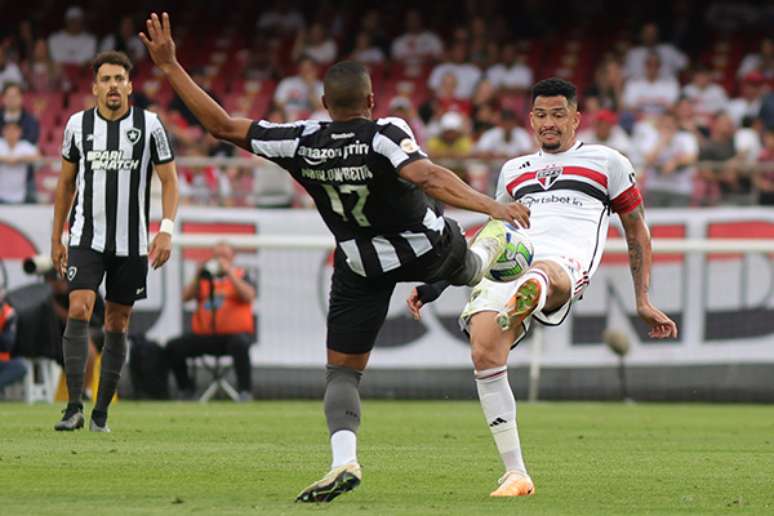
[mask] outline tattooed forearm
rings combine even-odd
[[[630,268],[637,296],[649,290],[648,278],[644,277],[643,270],[643,258],[644,254],[643,247],[636,237],[628,237],[627,242]]]
[[[649,290],[651,261],[650,233],[644,219],[644,210],[641,206],[622,216],[622,220],[625,232],[628,249],[629,263],[634,285],[635,294],[638,301],[645,299]]]

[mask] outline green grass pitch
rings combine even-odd
[[[665,514],[774,514],[774,410],[771,406],[554,403],[520,404],[519,423],[526,460],[536,484],[536,497],[492,500],[488,497],[502,469],[477,402],[389,402],[365,400],[359,448],[365,478],[362,486],[327,505],[293,504],[296,493],[328,470],[329,453],[321,402],[283,401],[242,404],[148,403],[119,402],[111,411],[112,434],[53,432],[52,427],[59,416],[59,406],[0,404],[0,515],[71,514],[441,514]]]

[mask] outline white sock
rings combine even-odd
[[[357,444],[357,439],[356,434],[348,430],[338,430],[330,438],[332,453],[332,462],[331,469],[335,468],[348,463],[357,462],[356,452]]]
[[[515,291],[516,290],[529,279],[535,279],[541,284],[541,292],[539,297],[538,304],[534,311],[535,312],[541,312],[545,306],[547,299],[547,295],[550,281],[547,275],[540,269],[532,268],[517,280]]]
[[[506,471],[520,471],[526,475],[527,471],[522,455],[516,420],[516,401],[508,381],[507,365],[475,372],[477,390],[483,411]]]

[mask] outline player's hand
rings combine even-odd
[[[508,204],[496,203],[496,207],[490,214],[492,218],[515,223],[522,228],[529,228],[530,226],[529,220],[530,210],[527,206],[519,202],[514,202]]]
[[[678,332],[676,323],[660,310],[649,303],[646,303],[638,307],[638,313],[640,317],[649,327],[649,337],[657,339],[677,338]]]
[[[154,63],[163,71],[165,68],[176,64],[176,49],[174,41],[171,34],[171,25],[168,13],[164,12],[160,20],[156,13],[152,13],[146,21],[147,34],[140,32],[139,37],[147,48],[150,56]]]
[[[415,320],[420,320],[421,316],[420,311],[424,303],[420,300],[420,296],[418,291],[416,287],[414,287],[406,300],[408,307],[410,313]]]
[[[148,256],[152,263],[153,269],[158,269],[166,263],[171,255],[172,244],[171,243],[171,235],[164,232],[158,232],[150,244]]]
[[[53,266],[59,278],[65,278],[66,276],[68,257],[67,247],[60,241],[54,240],[51,245],[51,258]]]

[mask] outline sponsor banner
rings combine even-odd
[[[774,362],[774,272],[770,255],[740,251],[732,254],[671,253],[655,255],[650,299],[679,323],[680,337],[673,341],[650,341],[645,327],[637,318],[626,254],[607,254],[580,302],[561,326],[544,330],[543,365],[557,367],[614,365],[617,359],[600,340],[604,329],[617,329],[628,336],[632,346],[627,362],[638,365],[664,365]],[[302,249],[240,249],[235,263],[251,272],[258,282],[258,298],[254,307],[257,331],[252,357],[255,365],[318,366],[324,362],[326,309],[332,262],[329,251]],[[371,367],[401,368],[470,367],[469,348],[456,320],[470,289],[450,288],[438,301],[424,309],[422,322],[412,321],[405,307],[405,299],[413,285],[398,285],[392,300],[389,313],[371,360]],[[208,258],[210,249],[176,249],[166,267],[149,273],[147,299],[137,303],[131,329],[163,341],[179,334],[188,322],[194,305],[180,302],[182,287],[191,280],[200,262]],[[179,232],[192,234],[243,235],[328,235],[317,212],[304,210],[257,210],[183,207],[178,217]],[[693,210],[650,210],[647,217],[655,238],[774,238],[774,211],[759,208]],[[53,208],[45,206],[0,206],[0,285],[11,290],[40,280],[23,272],[22,260],[30,255],[47,254]],[[529,362],[529,338],[510,354],[513,365]],[[449,214],[469,229],[484,221],[480,215],[459,212]],[[610,231],[611,237],[622,236],[615,216]]]

